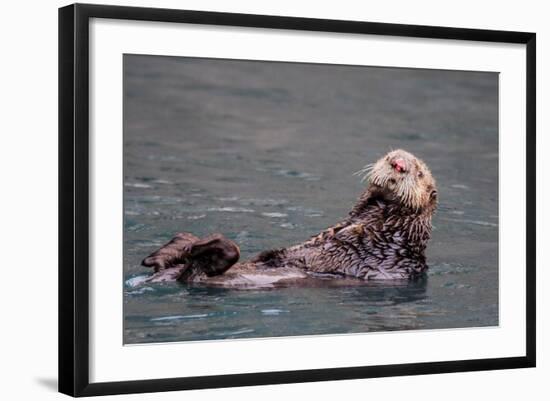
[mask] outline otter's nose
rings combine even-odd
[[[391,164],[392,168],[399,172],[405,172],[406,170],[406,164],[405,160],[401,158],[398,158],[393,160],[392,159]]]

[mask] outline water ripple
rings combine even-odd
[[[209,316],[209,314],[196,314],[192,315],[184,315],[168,316],[155,318],[149,319],[152,321],[170,321],[186,319],[196,319],[205,318]]]

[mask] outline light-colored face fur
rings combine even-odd
[[[418,210],[430,206],[435,207],[437,202],[437,191],[435,181],[429,169],[425,163],[410,153],[399,149],[390,152],[373,164],[365,166],[358,174],[364,175],[364,179],[369,179],[370,184],[383,190],[386,190],[404,205],[413,209]]]

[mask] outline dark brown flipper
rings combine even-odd
[[[190,254],[190,250],[193,243],[199,241],[199,238],[189,233],[177,233],[173,239],[151,254],[143,260],[141,264],[144,266],[154,268],[155,272],[158,272],[181,264],[185,264]]]
[[[201,239],[189,233],[178,233],[173,239],[144,259],[141,265],[153,268],[158,273],[166,273],[161,276],[155,275],[161,281],[170,281],[176,278],[183,281],[188,281],[201,276],[213,276],[222,274],[237,262],[240,256],[240,251],[237,245],[232,241],[219,234],[214,234]]]
[[[189,281],[204,275],[210,277],[222,274],[237,262],[240,256],[240,251],[238,246],[232,241],[219,234],[213,234],[192,244],[189,251],[188,262],[188,267],[183,271],[178,279],[182,281]]]

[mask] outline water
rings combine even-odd
[[[467,327],[498,326],[498,74],[488,73],[312,65],[125,55],[124,60],[124,231],[124,343],[138,343]],[[139,264],[142,258],[182,230],[202,236],[218,231],[240,244],[242,261],[262,250],[301,242],[345,216],[365,186],[352,173],[394,148],[403,148],[419,156],[429,165],[438,183],[440,206],[434,220],[433,237],[428,249],[429,273],[426,279],[406,284],[367,283],[363,286],[331,286],[323,282],[314,287],[247,290],[222,289],[175,283],[144,285],[138,283],[150,272]]]

